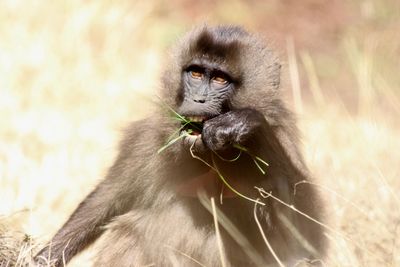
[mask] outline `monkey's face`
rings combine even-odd
[[[163,78],[164,86],[163,97],[166,101],[176,112],[185,117],[181,134],[185,135],[184,143],[189,144],[201,145],[203,141],[207,144],[207,139],[217,137],[207,133],[208,126],[219,120],[220,124],[225,121],[223,117],[231,112],[244,108],[266,109],[274,101],[276,92],[274,88],[279,85],[279,67],[275,62],[277,58],[256,38],[239,28],[235,27],[226,28],[222,27],[211,28],[203,27],[197,29],[183,38],[172,55],[176,56],[165,72]]]
[[[202,128],[203,130],[203,123],[208,120],[225,113],[230,110],[230,105],[229,100],[234,90],[234,82],[230,74],[216,63],[206,62],[208,61],[203,59],[194,62],[182,70],[182,89],[183,95],[182,103],[179,108],[178,112],[187,119],[190,123],[183,122],[184,126],[181,133],[186,135],[185,140],[190,145],[197,140],[200,143]]]

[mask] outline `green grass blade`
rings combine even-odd
[[[186,136],[184,135],[179,135],[179,136],[175,138],[170,141],[165,145],[158,150],[157,153],[159,154],[165,150],[167,148],[173,144],[180,139]]]
[[[240,157],[242,153],[242,151],[239,151],[239,153],[235,158],[231,159],[226,159],[214,151],[213,152],[214,154],[218,156],[218,158],[219,158],[223,161],[228,162],[232,162],[237,161]]]
[[[264,170],[260,165],[259,162],[266,166],[267,167],[270,165],[265,161],[259,157],[253,154],[246,148],[238,144],[235,144],[232,146],[240,150],[245,152],[251,156],[255,164],[262,174],[265,175],[266,172]]]

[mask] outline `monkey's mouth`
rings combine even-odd
[[[194,136],[198,136],[201,135],[203,128],[203,126],[204,122],[209,118],[205,116],[188,116],[184,118],[187,120],[185,121],[182,122],[183,129],[182,127],[182,132],[186,134]]]
[[[182,124],[181,135],[185,135],[185,141],[191,144],[197,140],[199,138],[201,138],[201,134],[203,129],[203,125],[205,121],[209,119],[209,117],[205,116],[185,116],[185,121],[182,122]]]

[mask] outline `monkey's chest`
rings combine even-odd
[[[218,173],[211,169],[206,172],[193,177],[189,177],[181,183],[176,186],[176,191],[179,195],[189,197],[197,197],[199,193],[204,192],[209,196],[227,198],[232,198],[237,196],[222,180]],[[229,183],[229,186],[236,188],[239,187],[240,189],[240,184],[233,181]]]

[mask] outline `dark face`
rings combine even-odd
[[[192,123],[187,125],[182,131],[194,137],[198,137],[201,133],[203,123],[207,120],[229,111],[229,100],[233,93],[234,89],[234,84],[233,80],[227,72],[211,64],[201,63],[203,64],[193,64],[183,70],[182,74],[183,94],[183,100],[178,112],[188,120],[194,123]]]

